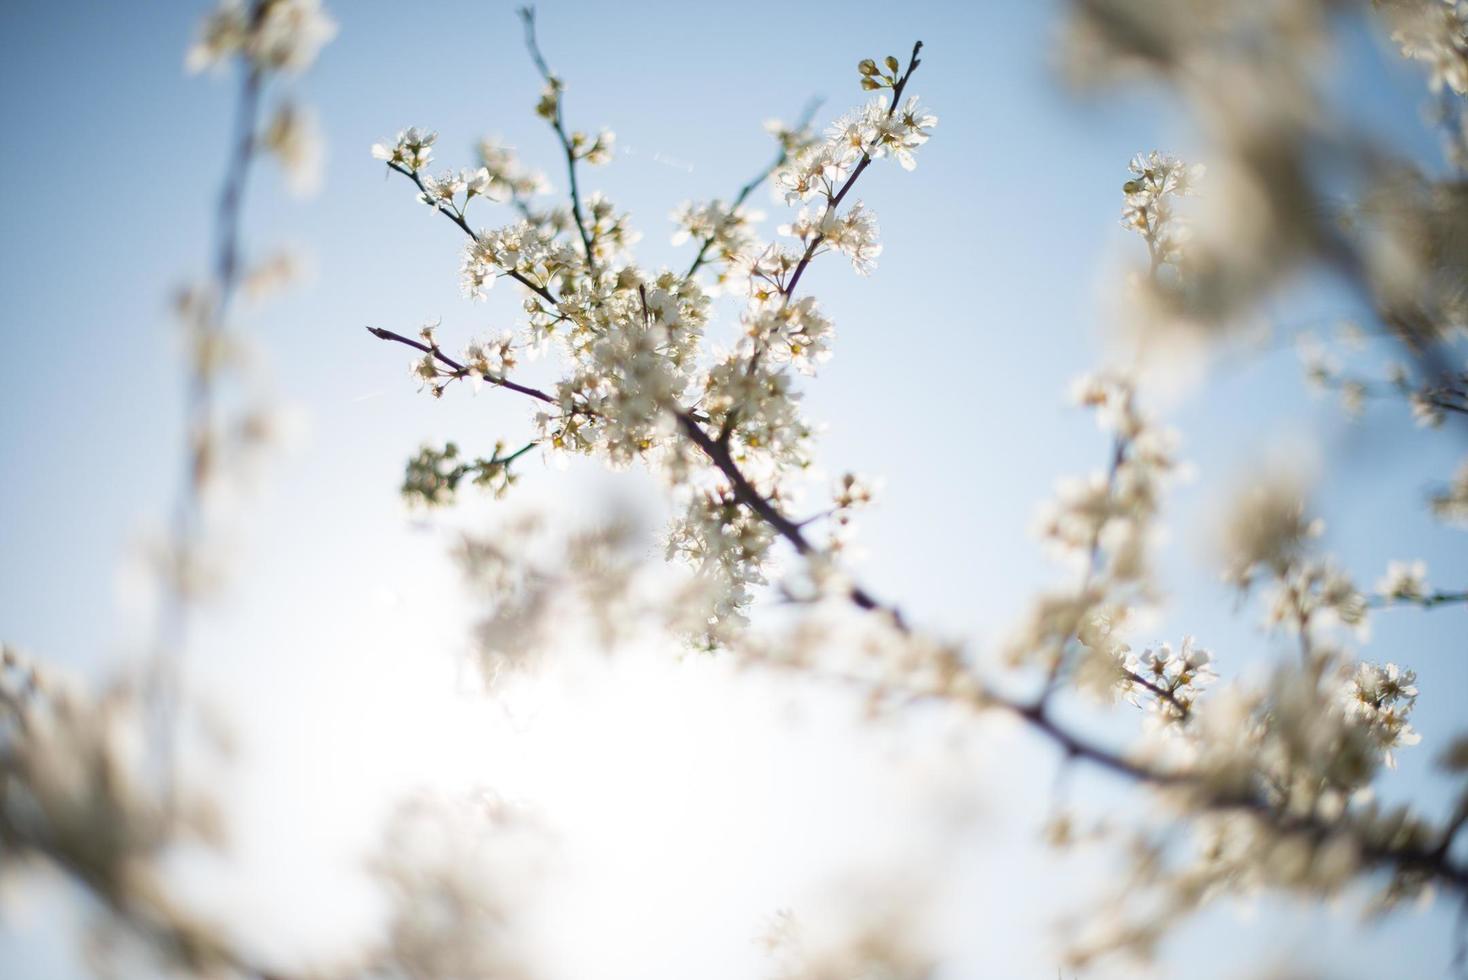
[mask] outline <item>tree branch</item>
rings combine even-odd
[[[1320,841],[1345,828],[1310,815],[1286,814],[1258,793],[1208,792],[1205,773],[1152,767],[1090,741],[1057,722],[1048,710],[1049,684],[1039,699],[1031,703],[1013,701],[983,687],[970,702],[978,707],[1005,710],[1057,746],[1066,757],[1084,760],[1117,776],[1165,790],[1182,788],[1198,794],[1205,809],[1248,811],[1279,832],[1305,835]],[[675,406],[672,410],[680,429],[729,483],[736,500],[762,520],[803,557],[814,558],[820,551],[805,535],[801,525],[785,515],[751,483],[739,467],[728,446],[728,432],[712,437],[691,410]],[[1361,857],[1369,864],[1418,872],[1468,892],[1468,869],[1450,860],[1447,846],[1463,822],[1461,818],[1449,826],[1443,844],[1430,849],[1412,843],[1390,846],[1358,840]],[[897,607],[879,601],[859,585],[852,585],[845,594],[859,608],[886,614],[900,631],[911,632]],[[579,191],[575,184],[575,156],[560,120],[558,102],[554,124],[567,154],[572,180],[573,206],[590,265],[592,240],[579,215]],[[466,369],[437,349],[380,328],[367,328],[378,338],[402,343],[429,354],[459,373]],[[781,291],[787,304],[824,238],[819,234],[812,239]],[[828,204],[828,211],[836,209],[871,162],[870,152],[866,152]],[[532,12],[524,11],[530,53],[549,84],[555,82],[535,43]],[[919,62],[920,42],[915,46],[906,71],[893,88],[890,117]],[[485,380],[551,404],[557,400],[542,391],[488,375]],[[1168,690],[1128,670],[1129,678],[1186,713],[1186,709]],[[529,282],[511,270],[509,274],[546,300],[557,302],[548,289]],[[741,190],[736,206],[774,170],[772,166]],[[688,274],[698,271],[710,241],[706,239]],[[1099,542],[1091,548],[1091,574],[1096,574]],[[465,232],[475,237],[461,217],[445,211]],[[1120,464],[1124,446],[1113,453],[1112,473]],[[918,691],[918,696],[953,699],[949,694]],[[419,184],[418,175],[394,166]]]
[[[813,258],[819,246],[824,240],[824,235],[818,233],[808,245],[806,250],[796,267],[789,282],[783,291],[784,302],[788,303],[801,277]],[[835,211],[861,175],[872,161],[869,151],[864,151],[858,164],[839,190],[829,201],[825,213],[829,215]],[[892,100],[887,113],[888,119],[894,113],[911,76],[921,63],[918,55],[923,45],[919,40],[914,46],[907,68],[892,90]]]
[[[431,346],[382,328],[367,326],[367,331],[380,339],[400,343],[431,355],[461,376],[470,376],[471,372],[462,364],[446,355],[436,345]],[[482,374],[483,380],[497,386],[529,396],[543,402],[558,405],[558,399],[542,390],[519,384],[506,378],[501,378],[488,374]]]

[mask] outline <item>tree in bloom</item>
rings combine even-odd
[[[1458,0],[1382,0],[1369,13],[1403,57],[1425,69],[1449,172],[1410,161],[1336,115],[1320,91],[1317,63],[1336,41],[1326,0],[1275,0],[1227,8],[1204,1],[1075,0],[1064,21],[1064,69],[1088,91],[1144,77],[1179,99],[1199,129],[1196,161],[1153,149],[1116,162],[1120,224],[1140,238],[1118,292],[1127,323],[1115,356],[1074,382],[1071,400],[1104,434],[1100,467],[1060,482],[1033,529],[1060,571],[987,640],[951,635],[861,581],[851,542],[879,484],[857,473],[824,476],[805,396],[840,349],[832,310],[808,290],[813,263],[836,252],[858,276],[880,275],[884,245],[863,177],[874,166],[922,180],[925,146],[944,130],[915,92],[926,52],[857,60],[852,84],[864,101],[827,123],[773,124],[774,160],[731,196],[678,204],[671,238],[688,256],[674,268],[640,265],[633,217],[588,185],[591,172],[620,158],[613,131],[575,128],[576,78],[551,69],[531,8],[520,12],[528,55],[543,84],[532,112],[551,130],[564,196],[497,138],[442,169],[438,132],[416,124],[370,147],[370,156],[460,248],[444,275],[470,302],[513,289],[519,316],[477,336],[443,323],[368,325],[372,337],[408,350],[409,384],[438,401],[470,388],[524,403],[532,439],[426,443],[409,456],[400,491],[415,509],[448,508],[476,486],[504,513],[491,531],[465,536],[454,555],[484,614],[471,631],[484,711],[514,713],[520,678],[551,673],[579,645],[623,662],[649,650],[857,699],[878,728],[941,723],[980,739],[1000,720],[1056,752],[1061,776],[1081,767],[1107,776],[1138,801],[1119,818],[1063,792],[1039,834],[1063,851],[1101,845],[1116,869],[1101,903],[1058,906],[1057,967],[1083,974],[1168,955],[1169,932],[1210,903],[1265,894],[1325,903],[1362,895],[1374,916],[1433,901],[1468,909],[1468,732],[1429,740],[1413,723],[1418,704],[1454,695],[1418,685],[1420,650],[1373,647],[1373,617],[1461,613],[1468,591],[1408,554],[1366,571],[1335,554],[1310,480],[1299,467],[1261,464],[1223,495],[1210,558],[1228,608],[1254,625],[1259,651],[1155,627],[1172,587],[1164,522],[1173,490],[1190,472],[1182,438],[1157,411],[1156,361],[1177,336],[1224,350],[1300,276],[1327,275],[1358,303],[1384,363],[1364,366],[1338,342],[1298,336],[1307,380],[1361,418],[1376,399],[1402,403],[1399,420],[1461,440],[1468,410],[1462,336],[1468,327],[1468,195],[1464,191],[1465,14]],[[313,62],[337,27],[315,0],[223,2],[187,57],[191,69],[235,65],[241,78],[238,128],[219,209],[215,270],[178,303],[190,338],[184,486],[168,548],[157,652],[142,673],[89,696],[58,685],[43,666],[7,647],[0,676],[0,846],[71,875],[160,969],[199,975],[435,978],[549,976],[522,911],[558,852],[540,814],[487,786],[460,798],[408,795],[395,810],[369,867],[387,906],[384,929],[339,963],[274,964],[170,890],[161,869],[186,841],[219,845],[227,821],[179,747],[193,744],[179,676],[191,610],[217,578],[211,496],[273,423],[237,403],[232,296],[256,275],[242,266],[237,238],[245,172],[262,150],[276,155],[300,191],[317,183],[313,116],[289,100],[262,117],[262,92]],[[856,888],[824,909],[772,908],[762,934],[771,976],[792,979],[945,976],[915,888],[903,880]],[[667,523],[650,534],[630,519],[561,527],[524,499],[523,466],[535,458],[643,470],[660,490]],[[1409,503],[1458,534],[1468,509],[1468,462]],[[1396,801],[1389,780],[1404,756],[1432,752],[1439,782],[1424,799]],[[763,186],[783,209],[770,236],[749,198]],[[126,751],[140,742],[153,746],[145,766]],[[902,207],[896,183],[878,205]]]

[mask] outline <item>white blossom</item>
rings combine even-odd
[[[373,157],[404,168],[412,172],[420,171],[427,166],[432,159],[432,147],[437,138],[437,133],[409,128],[399,133],[394,144],[390,146],[380,143],[374,144],[371,150]]]
[[[192,72],[217,65],[233,55],[243,53],[258,69],[301,72],[313,64],[321,48],[336,36],[338,25],[327,13],[319,0],[260,0],[249,8],[240,0],[224,0],[205,20],[199,41],[189,52],[186,65]]]
[[[279,160],[286,173],[288,186],[298,196],[311,196],[318,191],[321,183],[324,153],[320,131],[314,113],[291,103],[283,103],[267,125],[262,142]]]
[[[1387,5],[1388,15],[1396,27],[1391,37],[1400,47],[1403,56],[1424,63],[1429,69],[1429,87],[1435,94],[1446,87],[1461,96],[1468,95],[1468,4],[1458,0],[1421,0],[1413,3],[1396,3]]]
[[[1378,593],[1387,597],[1411,600],[1423,598],[1429,592],[1426,579],[1427,569],[1425,562],[1419,560],[1410,562],[1394,561],[1389,562],[1385,576],[1377,582],[1376,588]]]

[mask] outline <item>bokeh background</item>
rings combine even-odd
[[[680,201],[730,195],[773,155],[761,123],[823,95],[822,122],[860,102],[855,62],[926,45],[913,88],[941,120],[914,173],[874,166],[858,191],[880,217],[885,250],[869,280],[831,258],[806,279],[838,324],[837,354],[807,393],[808,414],[826,424],[821,464],[884,478],[879,504],[862,520],[862,577],[921,621],[984,645],[1016,618],[1027,595],[1058,576],[1027,529],[1056,478],[1104,466],[1107,441],[1064,397],[1073,376],[1104,361],[1116,287],[1143,248],[1118,222],[1127,159],[1153,147],[1193,157],[1189,125],[1158,92],[1069,92],[1055,80],[1059,3],[544,3],[541,46],[565,81],[572,125],[617,131],[617,159],[588,178],[638,221],[643,266],[687,264],[666,216]],[[360,870],[394,791],[453,782],[491,756],[513,768],[519,744],[485,741],[459,671],[475,608],[447,554],[456,526],[487,526],[499,505],[478,501],[431,520],[407,511],[398,494],[404,459],[426,438],[452,438],[472,452],[529,434],[530,410],[504,392],[416,394],[404,351],[369,338],[365,324],[409,334],[434,318],[449,345],[512,323],[517,301],[505,285],[478,306],[458,294],[459,233],[423,208],[367,151],[409,124],[440,132],[436,165],[468,166],[476,139],[496,133],[564,189],[554,138],[531,112],[540,88],[510,3],[335,3],[341,33],[299,85],[329,144],[322,194],[296,202],[267,162],[250,185],[244,230],[251,255],[285,245],[307,259],[308,278],[281,298],[244,314],[271,387],[302,419],[301,436],[269,465],[241,512],[232,583],[193,638],[190,679],[234,729],[238,753],[220,780],[236,825],[231,861],[179,874],[276,956],[329,956],[372,931],[381,911]],[[1114,880],[1108,859],[1051,856],[1037,834],[1058,789],[1050,748],[997,726],[941,747],[860,724],[842,705],[789,699],[699,660],[581,690],[568,713],[599,738],[563,735],[533,750],[547,798],[576,811],[565,850],[578,878],[534,907],[558,977],[761,976],[763,916],[816,899],[849,869],[927,880],[925,914],[949,977],[1054,977],[1055,921]],[[140,656],[147,637],[141,553],[163,523],[178,483],[182,377],[168,297],[207,266],[213,203],[225,159],[233,84],[182,69],[202,5],[10,2],[0,6],[0,114],[10,162],[0,189],[0,628],[7,640],[94,677]],[[1308,390],[1291,344],[1277,340],[1180,367],[1152,402],[1181,432],[1197,476],[1168,502],[1170,598],[1155,639],[1195,633],[1228,672],[1255,669],[1278,651],[1209,567],[1206,540],[1212,506],[1257,460],[1287,455],[1314,468],[1329,545],[1368,586],[1393,558],[1423,557],[1441,587],[1468,584],[1463,534],[1430,523],[1417,502],[1462,456],[1462,435],[1413,429],[1402,406],[1373,406],[1359,423]],[[1334,977],[1439,976],[1449,967],[1455,911],[1441,904],[1363,928],[1357,909],[1269,901],[1222,905],[1178,931],[1163,949],[1163,976],[1233,977],[1278,961]],[[1420,747],[1403,751],[1383,793],[1448,807],[1429,771],[1434,748],[1462,725],[1468,673],[1463,609],[1376,615],[1372,654],[1418,671]],[[1346,17],[1329,83],[1338,103],[1405,153],[1436,165],[1437,141],[1421,120],[1422,77],[1366,25]],[[66,885],[28,877],[7,887],[0,913],[0,974],[16,978],[85,976],[77,935],[88,908]],[[532,455],[513,494],[572,516],[654,496],[639,475],[546,467]],[[1285,329],[1331,326],[1360,312],[1328,282],[1302,282],[1265,317]],[[1128,795],[1105,778],[1077,772],[1062,787],[1071,803],[1124,816]],[[771,232],[785,207],[758,193]],[[1132,975],[1118,964],[1085,976]]]

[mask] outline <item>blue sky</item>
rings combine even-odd
[[[883,477],[881,504],[863,521],[864,578],[923,622],[989,639],[1011,622],[1028,592],[1056,578],[1027,529],[1056,477],[1100,467],[1107,447],[1088,419],[1064,404],[1070,379],[1100,359],[1107,283],[1140,248],[1118,224],[1126,160],[1139,149],[1187,149],[1192,138],[1168,101],[1146,93],[1064,93],[1054,81],[1052,42],[1060,14],[1056,3],[842,3],[725,5],[657,2],[628,6],[546,3],[539,14],[543,49],[567,82],[566,111],[574,125],[617,131],[618,157],[591,180],[638,220],[644,266],[686,263],[665,216],[683,200],[729,195],[771,157],[762,120],[793,117],[811,95],[825,96],[824,120],[859,102],[854,63],[925,42],[924,63],[912,86],[942,119],[915,172],[874,166],[859,193],[880,217],[885,250],[869,280],[830,260],[805,280],[838,324],[837,354],[807,395],[809,415],[827,424],[821,464]],[[351,691],[356,665],[463,647],[471,610],[445,557],[447,534],[404,513],[397,494],[403,460],[425,437],[453,438],[472,451],[529,431],[526,407],[494,392],[432,400],[415,394],[402,352],[368,338],[366,323],[407,333],[441,316],[446,340],[510,325],[516,302],[507,287],[479,306],[459,297],[457,236],[369,158],[368,147],[410,124],[438,130],[441,163],[465,165],[479,136],[498,133],[562,186],[551,136],[531,113],[539,87],[509,3],[336,3],[342,33],[298,87],[323,124],[330,152],[322,196],[294,202],[267,164],[250,187],[244,235],[255,255],[284,244],[310,257],[311,279],[247,321],[268,361],[271,384],[307,418],[305,442],[273,466],[260,497],[249,505],[234,585],[203,627],[193,659],[202,678],[240,700],[259,759],[293,758],[295,787],[355,745],[351,732],[321,732],[311,708],[324,691]],[[232,88],[226,79],[186,77],[181,62],[203,8],[195,4],[10,3],[0,9],[0,120],[11,141],[9,179],[1,185],[0,438],[0,625],[7,640],[88,673],[137,654],[141,636],[124,603],[126,569],[147,529],[163,523],[176,483],[180,383],[167,297],[206,265],[211,206],[223,165]],[[1354,425],[1308,393],[1288,349],[1219,373],[1167,410],[1200,474],[1171,508],[1173,597],[1163,633],[1196,632],[1226,665],[1258,662],[1271,649],[1200,560],[1206,506],[1262,450],[1317,444],[1328,542],[1367,584],[1394,558],[1424,557],[1443,586],[1468,583],[1462,532],[1441,531],[1409,506],[1463,454],[1462,438],[1410,429],[1386,406]],[[1337,976],[1438,975],[1449,958],[1450,913],[1443,908],[1358,935],[1348,918],[1289,908],[1245,924],[1226,914],[1208,915],[1184,940],[1218,952],[1201,976],[1230,976],[1253,956],[1289,948]],[[1374,654],[1418,669],[1423,748],[1404,753],[1396,793],[1423,787],[1432,743],[1462,725],[1464,610],[1379,616]],[[1435,161],[1435,144],[1418,123],[1421,77],[1350,25],[1337,94],[1405,151]],[[636,493],[635,478],[607,481],[581,466],[565,474],[531,462],[519,494]],[[0,924],[0,956],[31,976],[69,969],[45,952],[55,936]],[[1286,322],[1351,312],[1329,286],[1314,284],[1280,312]],[[1041,749],[1021,744],[1012,771],[1036,807],[1052,764]],[[997,965],[969,949],[997,975],[1048,975],[1039,946],[1015,945]],[[1041,862],[1049,876],[1019,886],[1032,906],[1076,871]],[[773,226],[784,208],[757,195]]]

